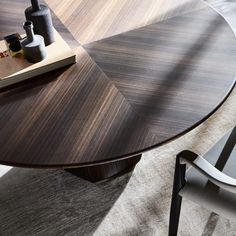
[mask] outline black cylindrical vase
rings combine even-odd
[[[37,0],[31,0],[31,2],[32,6],[27,8],[25,11],[25,16],[27,20],[28,21],[32,21],[34,26],[34,33],[43,36],[45,43],[46,46],[51,44],[51,43],[55,41],[54,33],[51,15],[49,8],[47,6],[39,4],[39,1]]]

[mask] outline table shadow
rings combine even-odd
[[[61,170],[44,170],[17,168],[13,168],[0,179],[0,222],[0,231],[2,235],[18,235],[16,236],[34,235],[92,235],[106,216],[125,188],[131,176],[131,172],[117,178],[103,181],[96,183],[91,183],[70,174]]]

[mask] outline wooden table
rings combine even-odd
[[[0,163],[5,165],[40,168],[63,168],[90,180],[94,181],[114,175],[134,166],[139,160],[143,152],[164,144],[186,133],[207,119],[225,100],[235,84],[236,65],[236,44],[235,37],[230,27],[220,15],[202,2],[188,3],[178,0],[159,1],[125,0],[119,1],[97,0],[70,1],[62,0],[59,5],[55,0],[47,2],[55,12],[54,19],[54,26],[77,53],[77,64],[44,75],[1,91],[0,96]],[[20,0],[10,1],[2,0],[0,14],[0,37],[16,31],[21,32],[21,22],[25,20],[23,13],[28,4]],[[168,9],[175,4],[175,9]],[[10,11],[16,13],[11,16]],[[165,2],[162,9],[160,5]]]

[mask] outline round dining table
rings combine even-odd
[[[67,66],[10,86],[0,90],[0,164],[19,167],[63,169],[91,181],[96,181],[130,171],[140,159],[142,153],[165,144],[185,134],[209,118],[225,101],[234,87],[236,71],[236,43],[235,36],[230,26],[222,16],[208,5],[201,1],[171,0],[158,0],[154,1],[130,0],[115,1],[103,0],[62,1],[50,0],[46,1],[51,9],[54,26],[75,53],[77,62],[71,66]],[[2,0],[0,11],[0,39],[11,33],[23,33],[24,10],[30,3],[26,1],[16,0],[12,1]]]

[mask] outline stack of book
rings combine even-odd
[[[31,63],[24,59],[23,54],[18,56],[12,57],[8,51],[7,46],[4,40],[0,41],[0,88],[2,88],[10,85],[39,75],[48,72],[65,66],[76,62],[76,57],[74,53],[69,46],[55,29],[55,35],[56,41],[46,47],[47,53],[47,57],[43,60],[37,63]]]

